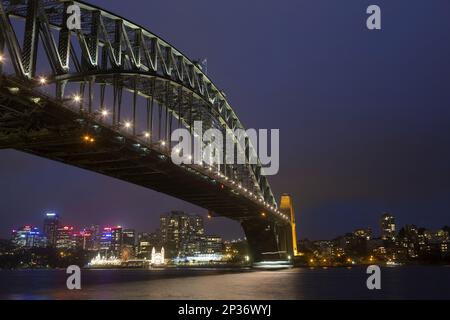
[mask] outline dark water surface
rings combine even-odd
[[[82,270],[81,275],[82,289],[70,291],[66,287],[67,276],[64,270],[30,270],[0,271],[0,299],[237,299],[241,300],[246,299],[450,299],[450,266],[403,266],[399,267],[382,268],[381,290],[368,290],[366,286],[367,273],[364,267],[316,269],[301,268],[273,271],[201,269],[126,270]]]

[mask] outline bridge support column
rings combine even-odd
[[[290,224],[280,224],[265,218],[255,218],[246,220],[241,223],[247,238],[250,253],[253,262],[258,262],[276,260],[288,260],[293,257],[292,238],[291,228]]]
[[[297,253],[297,246],[296,231],[295,216],[292,199],[289,195],[284,194],[281,198],[280,210],[290,217],[290,223],[286,223],[273,220],[266,216],[256,217],[242,221],[241,224],[245,232],[250,252],[253,262],[258,262],[274,260],[291,260]]]
[[[254,218],[243,221],[241,224],[244,230],[247,240],[251,257],[253,262],[259,262],[267,260],[281,259],[279,252],[278,243],[276,234],[277,230],[275,223],[262,217],[260,218]]]

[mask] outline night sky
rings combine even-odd
[[[276,197],[285,192],[294,196],[299,238],[330,238],[359,227],[371,226],[378,233],[378,218],[384,210],[392,211],[400,224],[413,223],[436,229],[450,222],[450,2],[446,0],[395,1],[333,0],[227,1],[197,0],[126,0],[89,0],[94,4],[126,17],[162,37],[192,59],[208,57],[208,74],[218,87],[224,89],[231,104],[245,126],[249,128],[279,128],[281,139],[281,163],[279,175],[269,178]],[[204,210],[162,194],[97,174],[10,150],[2,150],[0,154],[0,237],[8,238],[11,228],[28,223],[41,226],[45,210],[56,210],[66,223],[79,226],[91,224],[118,224],[149,232],[158,226],[160,213],[173,209],[205,214]],[[206,224],[209,231],[230,238],[242,235],[239,225],[222,217]],[[366,30],[366,7],[377,3],[382,9],[382,31]]]

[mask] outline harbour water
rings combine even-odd
[[[67,275],[64,270],[0,270],[0,299],[237,299],[241,300],[254,299],[450,299],[450,266],[402,266],[400,267],[384,267],[381,271],[381,290],[368,290],[366,284],[367,276],[365,267],[339,268],[300,268],[270,271],[257,271],[249,269],[170,269],[150,270],[98,269],[81,271],[82,290],[67,290],[66,285]]]

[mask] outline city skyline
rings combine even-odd
[[[108,228],[118,228],[135,230],[136,235],[143,233],[150,233],[157,232],[161,225],[161,218],[176,212],[180,212],[192,216],[197,216],[201,217],[204,228],[208,230],[210,234],[216,234],[220,236],[225,240],[238,240],[245,239],[245,234],[232,238],[228,238],[220,232],[211,232],[211,223],[216,219],[222,220],[224,217],[214,217],[207,214],[203,215],[195,212],[186,212],[182,210],[174,210],[172,209],[157,215],[157,222],[150,228],[137,228],[132,225],[117,223],[87,222],[79,224],[66,223],[59,212],[52,210],[47,210],[40,214],[36,219],[41,221],[34,223],[15,224],[4,236],[0,236],[0,239],[10,239],[12,232],[22,227],[26,227],[37,228],[45,234],[45,217],[57,215],[60,223],[59,227],[66,226],[73,227],[75,232],[79,232],[91,227],[95,226],[101,229]],[[372,217],[376,222],[370,225],[352,225],[342,232],[327,237],[317,238],[311,238],[297,234],[298,240],[307,240],[318,241],[328,239],[333,239],[346,233],[350,230],[375,230],[377,231],[371,235],[386,240],[390,237],[384,236],[390,230],[391,234],[396,234],[399,230],[399,226],[406,226],[410,225],[417,226],[422,226],[430,230],[437,230],[445,226],[449,226],[450,222],[444,221],[433,226],[412,221],[401,221],[395,214],[390,211],[383,211],[376,214]],[[384,216],[396,217],[386,222],[386,226],[382,225]],[[218,221],[219,225],[222,222]],[[0,234],[2,234],[1,229]]]
[[[152,231],[140,232],[126,226],[107,226],[91,225],[83,228],[66,225],[58,214],[51,212],[45,213],[42,230],[30,224],[13,230],[10,241],[1,241],[3,254],[12,255],[12,259],[4,259],[2,263],[6,265],[17,263],[23,267],[48,263],[53,264],[64,263],[62,259],[81,259],[93,267],[111,266],[122,267],[142,267],[147,263],[161,265],[172,264],[179,265],[195,263],[247,263],[250,258],[246,239],[225,240],[219,235],[209,233],[203,221],[210,219],[197,214],[190,214],[180,211],[172,211],[160,215],[160,227]],[[450,257],[450,226],[446,224],[435,230],[409,223],[400,226],[391,212],[385,212],[379,216],[379,224],[376,230],[366,226],[353,229],[330,239],[311,239],[303,238],[297,241],[296,261],[305,266],[337,266],[374,263],[376,262],[388,265],[397,265],[407,263],[445,263]],[[20,256],[34,251],[40,258],[21,264]],[[60,260],[54,260],[55,254]],[[86,259],[92,259],[90,264]]]

